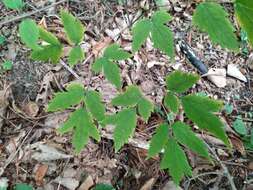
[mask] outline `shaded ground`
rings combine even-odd
[[[0,60],[9,59],[13,61],[14,65],[12,70],[1,75],[1,89],[7,92],[2,101],[9,104],[3,112],[1,117],[3,121],[0,127],[0,167],[4,169],[1,177],[6,177],[11,185],[21,182],[29,183],[39,189],[78,189],[89,175],[95,183],[110,183],[117,189],[140,189],[153,179],[154,185],[150,189],[169,189],[167,185],[171,178],[166,172],[159,170],[159,157],[145,161],[147,151],[133,144],[126,145],[119,153],[115,154],[113,148],[113,144],[110,138],[111,130],[102,131],[106,134],[99,144],[91,141],[78,157],[74,154],[70,141],[70,135],[61,136],[57,135],[55,129],[68,117],[68,112],[53,114],[44,113],[44,109],[54,92],[62,90],[66,84],[76,79],[62,67],[33,61],[29,59],[29,51],[20,42],[17,32],[17,25],[20,20],[15,22],[10,22],[0,27],[0,33],[7,38],[6,44],[0,47]],[[179,38],[187,41],[203,61],[211,68],[225,68],[232,63],[236,64],[248,79],[247,84],[233,78],[227,77],[227,86],[223,88],[218,88],[203,77],[192,91],[206,94],[211,97],[222,100],[234,106],[232,113],[228,114],[224,111],[221,116],[226,124],[228,133],[234,147],[232,151],[228,151],[218,140],[206,134],[200,134],[213,149],[232,175],[238,189],[252,189],[253,169],[253,151],[244,148],[243,139],[232,130],[232,123],[240,114],[249,128],[253,128],[253,119],[251,114],[253,110],[253,72],[251,63],[247,62],[249,54],[245,53],[234,54],[212,44],[206,35],[195,29],[191,24],[191,16],[196,4],[191,1],[172,1],[167,9],[173,17],[173,21],[169,25],[175,34],[175,43]],[[152,10],[156,8],[153,2],[144,1],[140,2],[128,1],[127,5],[121,6],[116,1],[89,0],[65,2],[30,16],[38,22],[44,17],[49,30],[54,32],[64,43],[63,32],[57,14],[62,7],[68,9],[79,18],[86,26],[85,41],[82,45],[86,53],[86,57],[90,57],[85,64],[79,64],[73,69],[81,78],[85,86],[89,85],[103,94],[104,101],[108,104],[117,92],[101,75],[91,76],[89,65],[95,60],[94,56],[90,56],[96,47],[104,43],[108,38],[121,44],[126,50],[130,50],[131,44],[131,32],[125,27],[143,11],[143,15],[149,15]],[[190,72],[197,72],[188,62],[178,49],[174,64],[170,63],[168,58],[152,47],[152,43],[148,41],[145,47],[131,59],[119,63],[121,68],[124,85],[137,84],[142,88],[143,92],[157,104],[161,103],[164,94],[165,76],[173,70],[178,69]],[[181,184],[182,189],[230,189],[227,178],[223,176],[223,170],[218,162],[213,165],[191,153],[187,152],[195,177],[191,179],[184,179]],[[158,113],[154,113],[147,125],[139,120],[134,139],[141,144],[147,144],[156,127],[163,120]],[[23,12],[7,11],[0,3],[0,10],[5,14],[0,16],[0,23],[7,18],[14,18],[25,12],[29,12],[39,9],[49,4],[44,1],[29,1]],[[228,3],[223,5],[232,13],[232,5]],[[115,108],[109,107],[109,112],[116,112]],[[38,176],[43,174],[44,168],[47,168],[41,180]],[[52,152],[60,153],[53,159]],[[64,182],[69,183],[64,187]],[[16,157],[12,157],[16,151]],[[151,67],[152,63],[157,63]],[[7,95],[8,100],[4,99]]]

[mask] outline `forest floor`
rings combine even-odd
[[[10,59],[14,65],[10,71],[1,70],[0,85],[0,182],[7,179],[10,187],[20,182],[31,184],[35,189],[58,190],[86,190],[98,183],[105,183],[113,185],[115,189],[125,190],[176,189],[168,173],[159,169],[159,156],[146,161],[148,143],[157,125],[163,119],[155,112],[147,124],[139,121],[133,140],[122,148],[118,153],[114,153],[111,131],[105,129],[100,144],[91,140],[84,150],[79,155],[75,154],[71,145],[71,135],[58,135],[56,130],[68,116],[70,112],[49,113],[45,112],[45,108],[55,92],[61,91],[69,82],[76,80],[72,74],[61,65],[55,65],[33,61],[29,57],[30,51],[21,43],[18,33],[18,25],[27,13],[33,13],[28,16],[45,26],[48,30],[56,33],[62,42],[66,42],[59,17],[59,10],[66,9],[79,18],[86,27],[85,37],[82,46],[86,54],[86,61],[74,67],[74,71],[79,75],[83,84],[88,85],[102,93],[104,102],[108,104],[117,93],[116,89],[100,75],[91,75],[90,66],[98,56],[100,51],[113,41],[118,43],[126,50],[131,50],[131,21],[139,15],[141,10],[146,16],[156,9],[154,2],[146,0],[140,1],[129,0],[126,4],[122,5],[116,0],[84,0],[62,1],[29,0],[22,11],[9,11],[0,2],[0,34],[6,38],[5,42],[0,47],[0,63]],[[162,100],[164,93],[165,76],[174,70],[181,70],[191,73],[198,72],[187,60],[178,47],[177,41],[182,38],[189,44],[204,63],[210,68],[219,68],[226,69],[228,65],[235,64],[246,78],[247,83],[226,75],[226,86],[220,89],[204,77],[190,90],[223,101],[225,108],[220,115],[226,126],[226,130],[233,146],[233,150],[228,150],[221,141],[208,134],[199,134],[211,147],[218,160],[212,164],[188,151],[187,155],[193,170],[193,177],[184,179],[179,186],[183,189],[203,190],[230,189],[230,184],[228,178],[224,173],[224,168],[228,170],[238,190],[248,190],[253,189],[253,145],[246,136],[240,136],[233,127],[233,123],[240,116],[248,131],[253,131],[253,54],[250,58],[251,48],[242,41],[242,51],[238,53],[230,52],[210,42],[207,34],[201,32],[192,26],[192,15],[196,5],[196,1],[176,0],[169,0],[166,8],[174,18],[168,25],[175,35],[176,51],[175,63],[171,62],[168,57],[152,47],[152,43],[148,41],[144,47],[130,59],[120,62],[121,74],[124,85],[138,84],[145,95],[158,105]],[[230,18],[237,27],[233,12],[233,7],[231,3],[223,3],[224,7],[231,13]],[[243,39],[243,32],[236,34]],[[113,106],[110,111],[115,112]]]

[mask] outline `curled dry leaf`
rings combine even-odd
[[[48,169],[48,165],[42,164],[44,165],[39,165],[36,171],[35,176],[36,185],[41,186],[43,185],[43,180],[46,174]]]
[[[210,69],[207,74],[204,75],[207,76],[208,80],[209,80],[218,87],[221,88],[225,87],[226,85],[226,69]]]

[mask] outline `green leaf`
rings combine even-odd
[[[148,19],[143,19],[139,21],[134,25],[132,32],[133,32],[133,39],[132,48],[133,52],[135,52],[139,50],[144,43],[148,37],[151,31],[152,25],[151,21]]]
[[[64,26],[64,29],[68,37],[68,38],[73,44],[77,45],[82,41],[84,37],[84,33],[85,29],[80,20],[79,20],[71,14],[69,12],[61,10],[61,19]]]
[[[228,17],[228,13],[224,10],[222,6],[217,3],[211,2],[203,2],[197,6],[197,8],[194,13],[193,18],[193,23],[197,26],[203,31],[208,33],[212,41],[221,45],[221,47],[230,49],[238,51],[239,49],[239,44],[237,40],[237,38],[234,32],[235,30],[233,26],[227,17]]]
[[[174,92],[178,93],[182,93],[186,91],[190,88],[199,80],[199,76],[197,75],[184,73],[179,71],[174,71],[174,72],[167,76],[166,79],[167,89]]]
[[[103,68],[104,74],[108,81],[109,81],[113,84],[118,88],[120,89],[122,84],[121,83],[120,70],[117,64],[114,63],[108,60],[105,63],[104,61]]]
[[[84,57],[84,53],[80,46],[76,46],[72,48],[69,54],[69,58],[68,61],[71,66],[73,66],[77,64],[79,62],[83,61]]]
[[[38,50],[41,49],[39,45],[37,44],[39,37],[39,29],[36,24],[32,19],[26,19],[22,21],[19,26],[19,32],[21,39],[22,42],[26,44],[26,46],[34,50]]]
[[[161,124],[156,130],[155,134],[153,135],[151,140],[150,145],[148,152],[148,158],[152,157],[161,152],[161,151],[164,147],[166,144],[168,140],[169,131],[168,128],[169,126],[166,124]]]
[[[33,60],[44,61],[50,61],[55,64],[58,63],[63,51],[63,47],[60,45],[46,45],[41,47],[44,48],[39,50],[35,50],[31,53],[31,57]]]
[[[88,109],[91,113],[94,118],[96,118],[97,121],[102,121],[105,117],[105,106],[102,104],[101,99],[100,93],[99,93],[95,91],[88,91],[87,93],[86,91],[85,102],[85,103]]]
[[[108,62],[109,61],[105,58],[103,57],[98,59],[92,64],[92,68],[91,69],[96,73],[98,73],[102,71],[104,63],[105,65],[107,61]]]
[[[247,135],[247,130],[246,126],[241,117],[242,116],[237,116],[237,118],[233,123],[233,127],[237,133],[244,136]]]
[[[73,83],[67,87],[67,92],[62,92],[56,93],[54,98],[50,101],[47,111],[50,112],[65,110],[65,109],[80,103],[84,98],[84,89],[82,85],[81,84]]]
[[[172,177],[173,180],[178,186],[180,181],[184,175],[190,176],[192,175],[191,171],[191,167],[190,167],[185,154],[181,147],[179,146],[175,140],[171,138],[172,139],[169,139],[166,145],[164,155],[163,157],[160,165],[161,169],[169,169],[169,172]]]
[[[248,36],[251,46],[253,47],[253,11],[253,1],[247,0],[236,0],[235,3],[235,13],[238,20],[243,29],[245,30]]]
[[[175,137],[179,142],[193,151],[198,154],[204,157],[209,158],[210,158],[208,153],[206,145],[204,144],[202,140],[197,137],[194,132],[192,132],[189,126],[181,122],[177,122],[172,125],[173,133]]]
[[[6,40],[6,38],[2,35],[0,35],[0,46],[4,44]]]
[[[146,122],[148,121],[149,117],[150,117],[153,110],[154,110],[154,106],[153,106],[152,102],[145,98],[141,98],[138,103],[138,112],[144,120]]]
[[[95,126],[92,122],[92,120],[88,112],[83,108],[79,108],[79,109],[72,113],[69,118],[63,125],[63,126],[58,129],[58,133],[59,131],[61,134],[71,131],[69,130],[74,130],[73,134],[72,143],[75,148],[75,150],[77,153],[81,153],[80,152],[88,142],[89,136],[91,136],[97,140],[98,141],[100,140],[100,136]]]
[[[9,60],[8,60],[4,61],[4,63],[2,64],[2,68],[6,71],[7,71],[11,70],[13,66],[13,62]]]
[[[176,97],[173,93],[169,92],[168,92],[165,97],[164,100],[164,104],[166,108],[171,110],[172,112],[177,113],[178,113],[179,107],[180,104],[178,99],[177,96]]]
[[[131,108],[127,108],[113,115],[106,118],[105,124],[111,124],[115,125],[115,128],[113,136],[114,140],[115,151],[117,152],[125,143],[127,143],[129,138],[132,137],[133,134],[136,126],[137,119],[136,115],[135,110]]]
[[[155,12],[152,17],[152,19],[151,17],[153,23],[160,25],[166,24],[168,22],[172,20],[172,17],[166,12],[168,11],[162,10]]]
[[[172,33],[167,26],[159,24],[159,22],[157,23],[153,23],[153,25],[151,33],[151,38],[154,44],[154,47],[159,49],[168,55],[169,57],[174,58],[174,46],[173,35]]]
[[[33,190],[33,187],[27,184],[23,183],[18,183],[20,184],[16,184],[14,190]]]
[[[24,5],[23,1],[21,0],[2,0],[2,1],[7,8],[12,9],[21,9]]]
[[[119,45],[117,44],[113,44],[111,45],[105,49],[104,53],[104,57],[108,59],[109,60],[116,60],[114,61],[124,60],[130,57],[132,55],[127,52],[121,49]]]
[[[123,93],[114,98],[111,103],[115,106],[133,106],[137,105],[137,104],[142,97],[142,95],[138,87],[134,85],[130,85],[132,86],[127,87],[126,91]]]
[[[224,130],[224,125],[220,120],[214,113],[215,112],[219,111],[222,107],[222,103],[218,101],[212,100],[207,97],[202,97],[194,95],[187,95],[182,98],[182,101],[183,107],[187,117],[197,124],[200,128],[205,129],[212,133],[217,137],[223,141],[226,145],[230,146],[227,136]]]
[[[231,114],[233,112],[233,108],[234,109],[232,104],[227,104],[229,103],[225,104],[224,109],[227,114]]]
[[[91,189],[94,190],[117,190],[113,188],[114,187],[108,184],[98,184],[93,188]]]
[[[57,46],[61,46],[61,44],[57,38],[56,36],[51,33],[47,31],[43,28],[39,26],[38,28],[39,30],[39,37],[44,41],[50,44]]]

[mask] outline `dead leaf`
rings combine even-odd
[[[155,182],[155,178],[152,178],[147,181],[145,183],[141,188],[140,190],[152,190],[152,188]]]
[[[163,186],[162,190],[184,190],[179,186],[178,186],[172,181],[168,181],[164,187]]]
[[[246,153],[243,142],[240,140],[241,139],[232,134],[229,134],[229,138],[234,148],[244,156],[246,155]]]
[[[24,106],[24,111],[28,116],[33,118],[34,117],[38,114],[39,110],[39,109],[38,105],[34,102],[30,101],[29,103]]]
[[[210,69],[207,74],[203,75],[206,76],[207,76],[208,80],[209,80],[218,87],[221,88],[225,87],[226,85],[226,69]]]
[[[42,164],[44,165],[39,165],[39,166],[36,171],[35,176],[36,185],[41,186],[43,185],[43,180],[46,174],[48,169],[48,165]]]
[[[227,75],[231,76],[240,80],[244,82],[247,82],[247,79],[241,72],[237,67],[235,64],[229,64],[227,67]]]
[[[105,38],[101,41],[97,42],[94,46],[93,44],[92,53],[93,53],[95,57],[99,57],[98,56],[103,49],[109,45],[112,41],[112,39],[108,37]]]
[[[94,184],[94,182],[91,176],[89,175],[80,186],[78,189],[79,190],[89,190]]]

